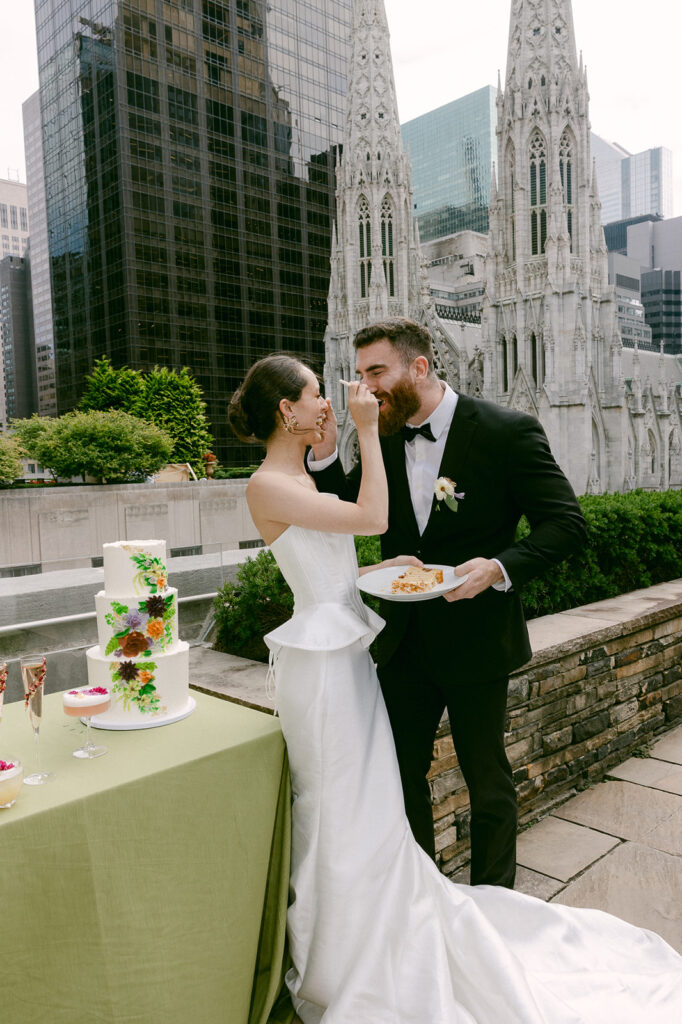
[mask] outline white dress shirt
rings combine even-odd
[[[448,435],[459,397],[445,382],[441,382],[443,397],[432,413],[424,423],[428,423],[436,440],[432,441],[418,434],[410,441],[405,441],[406,470],[412,503],[420,535],[424,533],[431,511],[434,494],[434,485],[438,475]],[[313,472],[320,471],[332,465],[338,455],[338,450],[324,460],[314,461],[312,450],[308,454],[308,468]],[[511,587],[511,582],[503,565],[498,559],[493,559],[499,565],[504,577],[504,581],[493,584],[494,589],[507,592]]]

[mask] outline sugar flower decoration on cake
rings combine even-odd
[[[439,503],[444,501],[445,505],[452,511],[456,512],[458,509],[458,502],[465,498],[465,493],[456,491],[457,484],[448,477],[443,476],[438,478],[435,482],[434,487],[434,494],[436,499]],[[440,511],[440,504],[438,504],[435,510]]]
[[[7,771],[15,768],[15,762],[7,762],[1,759],[0,760],[0,771]]]
[[[155,595],[138,601],[138,607],[134,608],[113,600],[105,618],[113,633],[105,647],[105,656],[113,655],[115,658],[144,656],[149,658],[154,650],[165,650],[173,644],[173,622],[175,614],[175,595],[171,593],[165,596]]]
[[[112,694],[116,694],[118,699],[123,701],[124,710],[128,710],[132,704],[143,714],[153,714],[164,710],[160,702],[160,698],[154,682],[156,665],[148,661],[143,662],[123,661],[119,663],[112,662],[110,668],[112,675]]]
[[[137,551],[130,556],[138,570],[133,579],[134,584],[138,593],[142,590],[146,589],[152,594],[165,591],[167,584],[167,569],[161,559],[153,556],[147,552]]]

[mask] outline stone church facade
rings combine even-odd
[[[400,133],[384,0],[355,0],[353,42],[343,154],[337,168],[337,216],[332,253],[324,382],[340,417],[340,453],[346,464],[353,458],[354,433],[339,380],[354,376],[353,336],[362,326],[386,316],[406,315],[427,325],[434,339],[438,372],[455,389],[535,414],[544,426],[556,457],[578,493],[682,487],[682,363],[674,356],[624,349],[617,323],[615,289],[608,284],[608,265],[597,180],[590,154],[589,98],[585,68],[577,56],[570,0],[512,0],[505,86],[498,91],[498,160],[492,188],[481,325],[441,318],[433,301],[414,219],[409,167]]]

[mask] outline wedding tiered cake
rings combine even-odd
[[[105,589],[95,596],[99,644],[87,651],[88,678],[91,686],[103,686],[111,691],[111,707],[93,719],[93,726],[108,729],[138,729],[167,724],[184,717],[194,710],[195,702],[188,693],[189,645],[178,637],[177,590],[168,586],[165,540],[121,541],[103,545]]]

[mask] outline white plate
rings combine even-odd
[[[457,577],[453,567],[445,565],[427,564],[425,568],[443,570],[443,583],[437,585],[431,590],[426,592],[408,594],[391,592],[391,583],[404,572],[407,566],[400,566],[377,569],[358,577],[357,584],[358,588],[368,594],[389,601],[423,601],[433,599],[456,588],[466,581],[468,576]]]

